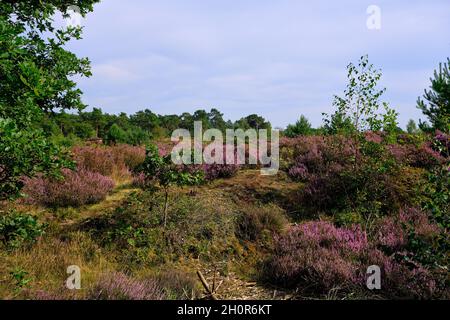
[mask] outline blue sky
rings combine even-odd
[[[438,63],[450,56],[450,0],[406,1],[347,0],[341,1],[253,0],[103,0],[82,23],[85,29],[83,40],[70,43],[70,49],[92,60],[93,77],[79,80],[80,87],[84,92],[84,101],[91,107],[100,107],[108,113],[135,112],[146,107],[159,114],[177,114],[215,107],[222,111],[227,119],[235,120],[245,115],[257,113],[271,121],[273,125],[283,127],[293,122],[302,114],[306,115],[316,127],[322,123],[322,112],[331,112],[333,95],[342,93],[346,84],[346,65],[364,54],[369,54],[369,60],[384,73],[380,84],[388,89],[384,99],[400,113],[400,123],[403,127],[410,118],[419,119],[422,115],[415,107],[417,98],[429,84],[429,79]],[[366,27],[367,7],[373,3],[381,8],[381,30],[370,30]]]

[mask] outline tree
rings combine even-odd
[[[140,111],[136,113],[130,117],[130,121],[132,124],[141,128],[149,133],[151,133],[155,128],[159,126],[159,117],[149,109],[145,109],[144,111]]]
[[[23,186],[22,178],[26,176],[30,177],[39,172],[50,174],[58,176],[59,170],[64,167],[72,167],[72,164],[57,146],[47,140],[45,136],[41,130],[21,130],[12,119],[0,119],[0,201],[12,199],[20,195],[20,191]]]
[[[160,156],[158,148],[154,145],[149,145],[146,151],[146,157],[144,162],[138,171],[143,173],[147,182],[145,185],[151,185],[152,182],[157,184],[164,190],[164,201],[163,218],[164,228],[167,224],[168,205],[170,186],[176,186],[195,185],[200,184],[203,180],[203,175],[201,171],[190,173],[192,172],[184,172],[172,162],[171,154],[164,156]]]
[[[431,124],[431,126],[427,123],[420,122],[419,127],[424,131],[428,131],[439,130],[449,134],[450,130],[450,58],[447,58],[447,63],[439,63],[439,70],[435,70],[434,75],[434,79],[430,78],[431,83],[430,90],[425,90],[423,97],[423,99],[419,97],[417,102],[417,106],[428,118]],[[428,104],[423,101],[426,100]]]
[[[263,117],[259,116],[256,114],[252,114],[248,116],[237,121],[236,122],[234,126],[235,128],[239,128],[245,130],[252,128],[251,129],[259,130],[260,129],[265,129],[270,130],[271,128],[271,124],[264,119]]]
[[[67,17],[68,9],[74,2],[65,0],[32,1],[16,0],[15,1],[0,1],[0,181],[1,185],[0,200],[18,196],[22,185],[21,176],[32,176],[39,172],[47,174],[56,174],[61,167],[69,164],[64,154],[37,125],[44,119],[46,114],[54,110],[83,109],[84,105],[81,100],[81,93],[73,80],[74,76],[90,76],[90,67],[88,59],[78,57],[64,48],[71,39],[81,39],[81,28],[73,28],[55,29],[52,16],[59,10]],[[95,0],[81,0],[77,1],[82,16],[92,11]]]
[[[412,119],[410,119],[407,124],[406,128],[408,133],[411,134],[417,134],[419,131],[416,122]]]
[[[302,115],[301,115],[300,119],[293,125],[288,125],[287,129],[285,131],[285,136],[290,137],[294,137],[302,135],[308,135],[312,134],[313,130],[310,123],[306,117]]]
[[[127,141],[127,133],[120,127],[117,124],[113,124],[106,134],[106,140],[107,140],[109,144],[126,143]]]
[[[81,114],[81,119],[83,119],[86,121],[90,122],[93,127],[95,128],[96,138],[98,138],[104,136],[105,132],[105,128],[107,124],[106,116],[102,111],[100,108],[93,108],[92,112],[85,112]]]
[[[376,70],[372,64],[369,64],[368,55],[361,57],[357,66],[352,63],[347,66],[348,74],[348,82],[346,90],[344,92],[344,97],[335,96],[333,104],[337,109],[334,115],[329,118],[326,114],[325,127],[332,127],[332,124],[342,124],[344,130],[352,129],[357,132],[361,132],[366,130],[377,131],[383,130],[388,131],[393,130],[397,128],[397,113],[385,102],[380,102],[381,96],[385,93],[386,89],[379,89],[377,86],[382,74],[380,70]],[[381,112],[381,107],[386,111],[383,115]],[[351,122],[352,127],[348,126]],[[340,128],[334,128],[339,131]]]
[[[208,118],[211,128],[217,129],[223,132],[225,132],[227,125],[223,118],[223,113],[222,113],[218,110],[214,108],[208,113]]]

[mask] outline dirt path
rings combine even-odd
[[[221,300],[283,300],[290,299],[291,295],[286,292],[268,288],[261,285],[256,282],[242,280],[234,273],[230,273],[226,276],[221,275],[220,273],[213,270],[208,270],[203,270],[205,278],[210,286],[210,287],[214,287],[216,297]]]

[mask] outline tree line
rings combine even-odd
[[[262,117],[256,114],[251,114],[236,121],[224,120],[223,113],[214,108],[208,112],[204,110],[198,110],[191,114],[187,112],[180,115],[159,115],[147,109],[129,115],[123,112],[117,115],[105,113],[99,108],[95,108],[88,112],[69,113],[64,111],[48,113],[39,125],[49,135],[60,141],[65,141],[70,144],[77,140],[100,139],[109,144],[124,143],[135,145],[141,145],[151,140],[169,137],[173,131],[180,128],[187,129],[193,131],[195,121],[200,121],[204,130],[212,128],[219,129],[225,133],[226,129],[240,128],[245,130],[250,129],[271,129],[271,124]]]

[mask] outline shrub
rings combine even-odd
[[[96,147],[88,146],[84,146],[82,147],[75,147],[72,151],[74,155],[74,159],[77,163],[77,167],[91,172],[98,173],[104,176],[111,176],[116,165],[116,158],[113,153],[111,148]]]
[[[38,237],[39,237],[44,233],[43,229],[43,225],[40,224],[36,218],[31,215],[14,211],[12,211],[0,216],[0,240],[3,245],[8,248],[18,248],[25,244],[34,243]]]
[[[415,159],[407,162],[403,159],[410,157],[402,154],[394,155],[392,146],[397,150],[404,151],[411,147],[396,145],[387,146],[383,139],[383,135],[372,132],[366,132],[364,136],[356,142],[349,138],[340,136],[322,137],[303,137],[295,139],[295,145],[290,142],[286,142],[292,150],[291,159],[291,164],[287,169],[292,179],[306,182],[301,194],[299,201],[304,213],[316,215],[320,213],[324,213],[340,217],[343,222],[353,220],[358,223],[360,217],[365,219],[397,212],[405,204],[416,205],[420,200],[420,195],[417,191],[423,182],[423,172],[409,166],[412,162],[422,169],[437,164],[436,152],[423,146],[424,153],[420,157],[420,153],[414,148]],[[342,216],[347,213],[347,217]]]
[[[286,235],[276,238],[274,256],[269,262],[267,268],[269,278],[281,285],[292,288],[300,286],[312,286],[322,292],[327,292],[333,288],[353,283],[357,273],[357,267],[352,261],[352,257],[356,256],[368,248],[367,236],[359,228],[349,229],[339,229],[327,222],[319,222],[306,223],[292,228]]]
[[[287,224],[287,220],[284,216],[282,210],[274,205],[264,206],[265,207],[256,208],[252,206],[249,206],[243,209],[238,219],[237,228],[237,235],[240,239],[254,241],[262,238],[267,231],[272,235],[280,233]]]
[[[394,252],[400,250],[404,248],[407,242],[407,236],[399,220],[392,217],[383,217],[378,223],[376,230],[375,239],[380,247],[381,247],[388,251]]]
[[[415,167],[427,169],[431,169],[443,163],[445,159],[441,154],[433,149],[430,142],[426,142],[418,146],[411,144],[406,144],[402,145],[398,144],[392,144],[387,147],[389,151],[398,163],[405,165],[409,165]]]
[[[116,166],[120,167],[124,165],[131,171],[133,171],[143,163],[145,159],[145,149],[141,147],[134,146],[123,144],[111,147],[111,150],[114,156]]]
[[[109,147],[80,146],[73,148],[74,159],[77,163],[78,168],[101,174],[105,176],[110,176],[117,172],[125,172],[134,170],[145,161],[145,149],[140,147],[123,144]]]
[[[27,196],[26,200],[28,203],[37,204],[49,207],[76,207],[88,204],[94,204],[104,200],[107,195],[114,187],[114,183],[111,179],[100,174],[88,171],[84,169],[80,169],[76,171],[63,170],[64,180],[58,180],[51,178],[40,177],[31,179],[26,177],[24,180],[25,185],[24,192]]]
[[[169,271],[162,272],[155,276],[155,280],[163,290],[167,298],[173,300],[183,300],[195,298],[199,296],[198,284],[198,280],[193,276],[185,272],[170,269]]]
[[[230,178],[234,176],[238,171],[240,167],[238,165],[220,164],[204,164],[200,165],[185,165],[179,168],[180,171],[192,173],[200,172],[203,174],[204,180],[208,181],[212,181],[217,179],[226,178]]]
[[[378,265],[382,271],[382,289],[379,293],[387,297],[429,298],[437,293],[436,282],[430,272],[419,264],[404,259],[406,254],[399,252],[395,255],[387,255],[376,247],[376,243],[370,242],[365,232],[356,226],[349,228],[337,228],[328,222],[320,221],[316,222],[310,222],[294,227],[284,235],[276,238],[273,257],[265,264],[265,274],[268,280],[285,287],[301,289],[318,294],[327,294],[332,288],[339,288],[345,292],[353,292],[357,290],[365,290],[367,266]],[[399,245],[397,237],[393,240],[382,237],[380,242],[395,247]],[[393,228],[388,227],[384,235],[394,233]]]
[[[90,291],[88,297],[89,300],[162,300],[166,298],[163,290],[156,280],[150,279],[140,280],[134,279],[122,273],[113,272],[113,273],[103,275],[100,279]]]
[[[219,256],[223,258],[233,249],[232,242],[235,238],[235,224],[236,215],[234,211],[230,211],[230,204],[226,200],[213,193],[193,195],[182,193],[176,193],[172,202],[168,209],[168,217],[166,226],[164,228],[164,194],[160,192],[144,192],[131,195],[123,205],[112,212],[91,221],[84,226],[102,246],[109,246],[122,253],[121,258],[127,264],[135,265],[146,264],[158,264],[170,261],[178,261],[180,257]]]

